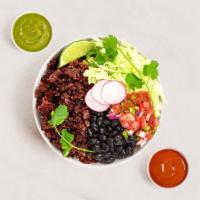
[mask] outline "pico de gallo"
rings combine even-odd
[[[152,137],[156,130],[159,124],[159,119],[155,116],[151,100],[149,95],[147,91],[140,91],[138,92],[128,93],[126,97],[120,104],[116,104],[112,106],[108,115],[109,118],[114,119],[119,119],[122,125],[126,130],[127,128],[127,133],[131,135],[134,134],[137,136],[138,140],[138,144],[142,145],[152,138]]]

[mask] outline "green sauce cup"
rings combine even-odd
[[[47,19],[43,16],[40,14],[33,12],[29,12],[31,13],[26,13],[21,15],[14,23],[12,27],[11,34],[12,39],[14,43],[19,49],[30,52],[35,52],[43,50],[48,45],[51,40],[52,36],[52,29],[51,25]]]

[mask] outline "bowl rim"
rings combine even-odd
[[[39,122],[39,118],[38,114],[36,110],[36,102],[35,91],[40,82],[42,77],[45,73],[47,68],[47,65],[51,59],[60,53],[65,47],[73,42],[80,40],[89,39],[94,39],[103,36],[96,36],[92,35],[94,36],[83,37],[85,38],[79,38],[72,40],[67,41],[64,46],[62,45],[51,53],[44,62],[38,72],[36,76],[32,91],[32,110],[35,123],[39,133],[50,148],[53,151],[68,162],[81,167],[99,169],[108,168],[112,168],[118,166],[120,166],[130,161],[137,156],[142,152],[142,149],[146,148],[152,141],[156,136],[157,134],[154,135],[152,139],[142,146],[138,148],[136,152],[131,156],[130,157],[118,160],[110,164],[93,163],[89,164],[82,163],[82,162],[76,159],[65,157],[62,154],[62,153],[53,146],[45,135],[43,130],[42,130]],[[159,129],[159,126],[156,132],[157,133]]]
[[[152,153],[147,162],[146,168],[146,172],[148,177],[152,184],[158,188],[163,189],[173,189],[178,188],[182,185],[187,181],[187,178],[189,174],[190,168],[189,160],[188,159],[182,151],[176,149],[176,148],[170,146],[166,146],[162,148],[159,148]],[[178,153],[185,159],[187,166],[187,173],[185,177],[178,185],[170,187],[165,187],[160,185],[153,180],[150,174],[149,166],[152,159],[154,155],[163,150],[172,150]]]

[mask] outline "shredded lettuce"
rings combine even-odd
[[[143,74],[143,69],[145,65],[149,65],[151,62],[151,60],[139,52],[137,49],[126,42],[120,40],[120,44],[118,47],[118,53],[112,61],[104,59],[106,61],[102,64],[98,64],[94,57],[90,56],[87,57],[86,60],[89,66],[87,70],[84,72],[84,76],[88,77],[88,82],[94,84],[99,81],[103,79],[112,80],[118,80],[123,82],[126,86],[128,92],[138,91],[143,90],[149,90],[156,116],[159,117],[162,106],[162,99],[165,99],[158,79],[153,80]],[[145,84],[139,89],[133,88],[126,84],[125,78],[128,73],[132,73],[139,77],[143,80]],[[103,47],[103,42],[100,38],[95,40],[97,46],[101,48]],[[103,50],[100,51],[103,52]]]

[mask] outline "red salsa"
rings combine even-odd
[[[163,149],[154,154],[150,161],[149,166],[149,173],[151,178],[154,182],[160,186],[165,187],[174,187],[178,185],[183,182],[187,175],[188,171],[188,165],[186,160],[181,153],[172,149]]]

